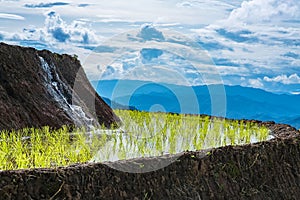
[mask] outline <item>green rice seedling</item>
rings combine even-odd
[[[250,128],[254,126],[249,122],[247,122],[246,127],[245,144],[246,143],[250,143],[251,141],[251,136],[253,132],[253,131],[250,130],[253,128]]]
[[[204,141],[205,139],[209,130],[210,120],[208,116],[207,115],[204,119],[203,125],[203,129],[201,129],[200,138],[201,136],[201,141],[205,142]]]
[[[83,129],[76,129],[71,133],[69,127],[63,127],[58,130],[52,130],[47,126],[40,129],[28,128],[22,130],[9,132],[5,131],[0,131],[0,169],[6,170],[10,169],[64,166],[79,162],[94,161],[111,161],[138,157],[157,156],[165,154],[173,154],[188,150],[192,151],[221,146],[242,144],[266,140],[269,136],[269,130],[265,127],[259,126],[253,123],[234,120],[225,120],[217,118],[211,118],[207,116],[180,115],[176,115],[165,113],[153,113],[123,110],[115,110],[116,113],[122,121],[122,126],[119,130],[113,125],[108,132],[100,133],[96,130],[89,133]],[[104,130],[104,126],[99,128]]]
[[[28,148],[26,146],[27,144],[23,142],[22,143],[22,138],[19,136],[15,136],[14,134],[12,144],[14,148],[13,150],[13,154],[15,158],[15,162],[16,168],[26,168],[29,160],[27,156],[25,150],[24,152],[24,148]]]
[[[159,154],[163,154],[163,134],[158,134],[158,136],[156,138],[155,144],[156,152]]]
[[[9,156],[10,150],[9,143],[7,142],[8,140],[7,135],[8,135],[6,131],[2,131],[1,133],[0,148],[0,165],[3,166],[8,166],[8,165],[7,161]]]
[[[0,131],[0,169],[13,169],[26,168],[66,166],[74,163],[90,161],[112,161],[137,157],[156,156],[169,153],[173,154],[187,150],[198,150],[213,147],[242,144],[266,140],[269,136],[270,131],[265,127],[261,127],[249,122],[234,120],[225,120],[206,116],[180,115],[176,115],[164,113],[153,113],[123,110],[116,110],[115,113],[119,116],[122,121],[122,125],[121,130],[112,125],[110,132],[98,133],[97,130],[88,133],[83,129],[76,129],[71,133],[69,127],[63,127],[58,130],[52,130],[47,126],[40,129],[28,128],[22,130],[9,132],[5,131]],[[103,125],[100,129],[105,129]]]
[[[263,127],[259,129],[260,135],[259,133],[258,140],[261,141],[265,140],[265,137],[266,139],[269,135],[269,130],[265,127]]]
[[[88,139],[85,130],[77,130],[77,132],[71,135],[68,128],[64,127],[58,130],[52,130],[48,127],[44,127],[40,129],[28,128],[17,131],[0,131],[0,170],[46,167],[51,167],[64,166],[80,162],[86,162],[90,160],[99,149],[99,145],[95,146],[97,144],[90,145],[87,141]]]
[[[238,131],[239,127],[238,121],[234,121],[232,125],[230,125],[230,127],[228,137],[229,140],[231,145],[234,145],[235,143],[235,135],[239,133]]]
[[[113,133],[111,141],[107,143],[106,149],[114,149],[116,152],[123,151],[117,155],[116,153],[111,153],[111,160],[115,160],[123,158],[141,157],[148,156],[155,156],[169,153],[173,154],[187,150],[198,150],[206,148],[216,147],[228,145],[233,145],[249,143],[253,141],[259,141],[266,140],[269,135],[269,130],[264,127],[258,127],[257,125],[242,121],[234,120],[225,120],[217,118],[211,118],[207,116],[202,117],[198,115],[197,116],[187,115],[176,115],[165,113],[154,113],[123,110],[115,110],[115,113],[122,119],[123,125],[121,128],[126,131],[115,135]],[[94,159],[98,161],[104,161],[102,155]],[[106,151],[104,149],[100,149],[101,153]]]

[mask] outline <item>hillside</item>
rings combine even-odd
[[[61,55],[45,50],[39,51],[33,48],[27,48],[0,43],[0,130],[5,129],[18,129],[26,127],[37,127],[48,126],[56,128],[66,125],[84,126],[88,128],[104,123],[107,127],[118,120],[110,108],[95,92],[88,80],[79,61],[74,57],[65,54]]]

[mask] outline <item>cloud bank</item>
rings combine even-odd
[[[183,34],[194,39],[210,56],[215,63],[225,83],[231,85],[241,85],[261,88],[271,91],[295,91],[296,87],[300,88],[299,82],[300,56],[300,1],[296,0],[230,0],[179,0],[175,1],[147,0],[134,0],[127,2],[121,0],[109,1],[111,0],[96,1],[90,0],[74,3],[67,1],[26,2],[22,1],[17,2],[0,0],[2,2],[0,12],[1,27],[0,32],[0,39],[18,44],[51,49],[56,48],[67,53],[66,48],[80,47],[77,51],[91,52],[101,42],[117,34],[134,29],[140,29],[130,42],[143,42],[143,44],[153,41],[160,43],[169,42],[173,44],[183,44],[187,42],[179,35]],[[161,62],[163,57],[172,55],[164,54],[156,57],[156,53],[161,54],[153,49],[139,52],[144,58],[142,62],[147,60]],[[103,55],[117,53],[119,49],[109,44],[96,49]],[[120,66],[126,69],[134,66],[138,60],[128,58]],[[167,36],[163,34],[165,29],[179,32],[180,34],[170,40]],[[184,72],[188,74],[190,70],[188,65],[182,63]],[[14,5],[14,13],[6,13],[7,9]],[[87,68],[87,74],[95,74],[95,69]],[[11,24],[17,24],[13,31],[8,28]],[[34,19],[44,15],[46,21]],[[20,25],[24,23],[24,29],[20,32]],[[179,58],[177,63],[171,63],[171,65],[181,63]],[[48,8],[55,8],[55,11],[49,11]],[[48,10],[46,14],[42,15],[44,11]],[[149,56],[150,51],[155,54]],[[114,66],[117,73],[118,68]]]
[[[43,32],[45,37],[47,37],[54,38],[56,41],[61,42],[65,42],[70,41],[70,42],[86,44],[96,43],[97,41],[97,37],[95,33],[93,31],[86,27],[86,22],[80,21],[74,21],[69,25],[63,21],[59,14],[53,11],[52,11],[48,13],[47,12],[45,23],[44,32]]]
[[[254,24],[266,22],[273,22],[278,21],[295,19],[299,19],[300,13],[300,2],[297,0],[252,0],[250,1],[243,1],[240,8],[236,9],[232,12],[227,20],[228,24],[243,23]]]
[[[224,81],[228,84],[233,85],[240,85],[254,87],[278,92],[278,89],[286,92],[291,90],[290,84],[300,84],[298,75],[300,67],[300,28],[300,2],[296,0],[267,0],[263,1],[259,0],[244,1],[238,8],[232,10],[227,18],[199,29],[195,29],[199,43],[203,48],[208,50],[216,64],[222,71]],[[247,69],[247,73],[244,73],[244,69]]]
[[[289,76],[285,75],[275,76],[277,77],[270,78],[266,76],[265,76],[263,80],[269,82],[273,82],[282,83],[286,85],[295,84],[300,84],[300,78],[297,74],[293,74]]]
[[[25,20],[25,18],[23,16],[14,14],[4,13],[0,13],[0,20],[1,18],[4,19],[19,20]]]
[[[144,24],[146,25],[142,25],[141,29],[138,35],[137,36],[141,38],[145,41],[149,41],[153,40],[160,41],[164,41],[165,39],[161,31],[158,30],[154,28],[155,27],[151,24]]]
[[[10,33],[5,32],[1,32],[2,38],[3,40],[20,41],[24,42],[27,41],[34,41],[42,43],[46,46],[54,46],[58,43],[65,44],[69,43],[75,45],[86,45],[95,44],[99,42],[98,36],[95,32],[90,29],[88,23],[85,21],[75,20],[69,24],[64,21],[57,12],[53,11],[45,13],[45,18],[44,27],[36,27],[24,28],[22,32]],[[7,17],[7,15],[2,16]],[[11,17],[10,14],[8,17]],[[0,16],[1,19],[1,13]]]
[[[63,2],[56,2],[52,3],[47,3],[31,4],[25,4],[24,7],[31,8],[49,8],[57,6],[62,6],[69,5],[69,3]]]

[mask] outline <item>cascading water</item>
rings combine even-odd
[[[94,129],[93,122],[94,120],[88,117],[81,107],[76,105],[73,105],[69,103],[65,96],[66,90],[69,94],[73,93],[71,91],[61,80],[57,72],[56,67],[54,64],[48,64],[43,57],[39,56],[40,61],[43,69],[45,73],[44,79],[47,90],[51,96],[53,96],[56,101],[59,105],[67,114],[74,122],[77,126],[84,126],[88,128],[89,129]]]

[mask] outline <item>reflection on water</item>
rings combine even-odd
[[[116,111],[117,115],[122,119],[123,123],[122,129],[112,130],[97,130],[93,132],[91,140],[98,140],[97,144],[99,149],[97,153],[92,160],[97,162],[112,161],[141,157],[158,156],[168,154],[174,154],[188,150],[192,151],[230,145],[234,145],[252,143],[272,139],[273,137],[270,132],[266,127],[260,127],[252,122],[226,120],[217,118],[210,119],[208,116],[204,117],[198,116],[180,115],[176,115],[161,113],[152,113],[133,111]]]

